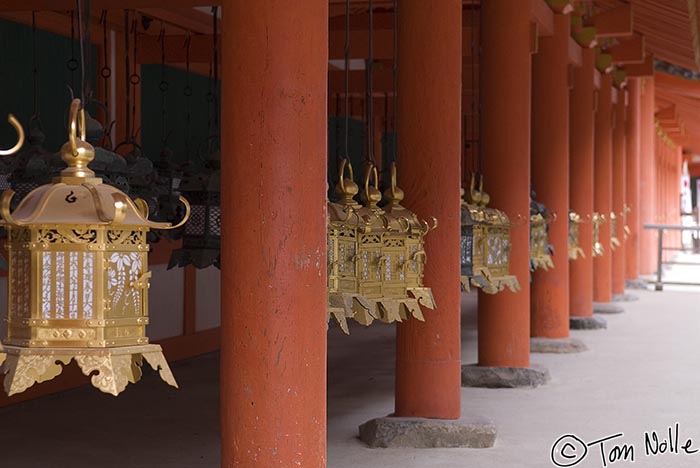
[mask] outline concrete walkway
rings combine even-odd
[[[677,292],[670,289],[662,293],[631,291],[640,301],[623,304],[627,310],[624,314],[607,316],[608,329],[599,331],[573,331],[571,335],[584,340],[590,351],[573,355],[532,355],[532,362],[548,368],[553,379],[547,386],[535,389],[462,389],[463,413],[490,417],[500,429],[495,447],[488,449],[367,449],[357,438],[357,426],[369,419],[393,412],[394,331],[392,326],[353,327],[349,338],[333,327],[329,332],[328,466],[332,468],[391,467],[499,467],[550,467],[550,447],[562,434],[573,433],[586,442],[623,432],[625,436],[605,444],[607,454],[613,443],[634,445],[635,467],[700,467],[700,451],[694,455],[669,454],[645,457],[644,431],[656,430],[662,438],[670,425],[679,422],[679,451],[689,436],[693,439],[692,451],[700,446],[700,288]],[[0,468],[144,468],[148,467],[189,468],[219,466],[217,355],[211,355],[176,364],[173,369],[182,389],[176,391],[159,381],[152,372],[146,372],[143,382],[131,387],[117,399],[86,387],[0,410]],[[463,363],[476,363],[475,294],[464,295],[463,336]],[[598,444],[593,446],[578,467],[603,467]],[[613,464],[608,461],[607,466],[629,466],[624,460]]]

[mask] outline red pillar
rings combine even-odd
[[[427,235],[425,249],[428,254],[424,279],[426,285],[431,287],[437,303],[437,310],[426,312],[426,323],[411,320],[397,325],[396,415],[451,419],[460,418],[461,385],[460,296],[460,175],[462,56],[462,4],[460,0],[444,0],[427,5],[423,0],[401,0],[398,31],[400,76],[398,91],[398,140],[399,182],[406,194],[406,205],[424,219],[434,215],[439,221],[439,227]]]
[[[598,95],[598,105],[595,122],[594,182],[594,210],[606,217],[606,222],[600,225],[599,240],[605,250],[604,255],[593,258],[594,277],[593,288],[593,300],[597,302],[610,302],[612,298],[612,275],[611,232],[609,219],[612,208],[612,97],[613,91],[612,75],[601,75],[601,83]]]
[[[554,31],[551,36],[540,38],[537,52],[532,59],[532,144],[531,167],[532,187],[537,195],[537,199],[545,204],[549,210],[559,216],[558,220],[549,225],[549,241],[554,247],[554,268],[546,271],[540,269],[534,272],[531,287],[531,337],[564,338],[569,337],[569,274],[568,241],[569,179],[569,64],[570,16],[554,14]]]
[[[656,198],[655,175],[655,154],[656,130],[654,125],[655,97],[654,81],[653,77],[643,78],[641,83],[640,128],[641,141],[640,146],[640,167],[639,190],[640,195],[639,208],[640,217],[639,221],[640,233],[640,274],[650,274],[656,270],[656,235],[651,231],[643,228],[643,224],[655,223],[655,202]]]
[[[629,280],[637,280],[639,273],[639,244],[640,238],[639,213],[640,209],[639,204],[639,185],[640,171],[639,167],[640,149],[640,134],[641,78],[628,78],[628,100],[626,130],[626,170],[625,174],[626,182],[626,203],[630,210],[627,216],[627,224],[631,231],[625,245],[625,278]]]
[[[481,136],[484,159],[485,190],[491,195],[490,206],[504,210],[513,221],[522,220],[511,231],[510,272],[516,276],[522,288],[518,293],[504,291],[492,296],[479,292],[478,332],[479,364],[485,366],[529,367],[530,318],[529,309],[529,224],[530,166],[531,69],[531,30],[530,19],[526,9],[516,7],[512,0],[490,0],[481,3],[481,38],[482,52],[479,67],[479,78],[481,98]]]
[[[625,172],[626,164],[626,91],[618,88],[617,93],[618,98],[614,108],[613,153],[612,175],[613,201],[612,211],[617,215],[616,230],[616,235],[621,245],[612,252],[612,295],[624,295],[625,283],[625,252],[624,227],[625,223],[624,210],[626,203],[626,176]]]
[[[594,180],[594,132],[595,110],[595,49],[582,49],[582,65],[574,69],[570,114],[570,208],[580,215],[585,222],[579,225],[579,244],[586,255],[570,263],[570,315],[574,317],[590,317],[594,314],[592,309],[593,293],[593,237],[592,228]]]
[[[291,9],[278,0],[224,0],[223,5],[222,167],[222,183],[221,314],[221,415],[222,467],[326,466],[326,222],[325,207],[327,140],[328,1],[320,0],[300,2]]]

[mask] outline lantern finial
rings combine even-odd
[[[86,139],[85,111],[81,107],[81,101],[75,98],[71,103],[69,121],[69,141],[64,144],[60,151],[62,160],[69,166],[61,172],[61,179],[71,178],[86,179],[95,177],[95,173],[88,168],[88,164],[95,158],[95,149]]]
[[[340,196],[339,204],[346,206],[358,206],[357,202],[354,200],[354,196],[359,192],[359,188],[353,179],[354,179],[353,171],[351,163],[346,159],[341,160],[339,171],[340,175],[338,184],[335,189],[336,193]],[[348,169],[349,178],[345,178],[345,170]]]

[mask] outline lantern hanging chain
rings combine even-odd
[[[132,133],[131,128],[131,120],[129,111],[131,99],[130,92],[131,88],[130,83],[130,58],[129,54],[130,46],[129,40],[130,32],[130,21],[129,10],[124,10],[124,41],[125,59],[124,63],[125,67],[125,111],[125,134],[127,141]]]
[[[369,0],[369,56],[366,65],[366,77],[367,81],[366,88],[366,102],[367,130],[367,155],[368,163],[372,166],[376,166],[374,150],[374,117],[373,94],[373,70],[374,62],[373,39],[373,0]]]
[[[86,78],[86,71],[90,65],[90,51],[86,49],[86,43],[90,45],[90,0],[84,0],[84,4],[85,12],[83,12],[83,0],[76,0],[77,7],[79,40],[80,60],[80,80],[82,105],[84,106],[91,97],[91,93],[88,81]],[[85,18],[85,24],[82,23]]]
[[[104,61],[103,66],[100,71],[101,77],[103,78],[104,90],[104,96],[105,112],[106,114],[109,107],[109,80],[111,76],[111,69],[109,66],[108,36],[107,31],[107,19],[108,11],[103,9],[100,22],[101,22],[103,30],[103,59]],[[109,121],[109,116],[106,115],[105,121]]]
[[[32,72],[33,82],[33,113],[32,120],[39,119],[39,114],[38,91],[39,93],[38,76],[37,56],[36,37],[37,33],[36,24],[35,11],[32,11],[32,42],[33,64]]]
[[[212,6],[213,26],[213,84],[212,88],[213,96],[213,108],[214,128],[217,135],[219,134],[219,113],[218,90],[219,73],[218,68],[218,6]]]
[[[165,42],[165,26],[163,22],[161,22],[161,28],[159,36],[159,40],[161,49],[161,80],[159,84],[159,90],[161,94],[161,144],[164,148],[168,137],[167,128],[167,93],[169,88],[169,84],[166,79],[166,73]]]
[[[138,28],[137,14],[134,12],[132,23],[133,45],[133,50],[134,72],[130,75],[129,79],[132,89],[133,98],[131,101],[131,114],[132,128],[131,139],[132,143],[136,141],[136,135],[138,131],[136,128],[136,95],[137,87],[140,82],[140,76],[137,72],[137,60]]]
[[[75,56],[75,10],[71,10],[71,30],[70,53],[71,57],[66,64],[67,69],[71,72],[71,91],[74,92],[75,88],[75,72],[78,67],[78,62]]]
[[[345,39],[344,62],[344,109],[345,113],[344,120],[344,153],[341,159],[350,159],[349,150],[349,125],[350,115],[349,80],[349,72],[350,62],[349,58],[350,54],[350,0],[346,0],[345,17]]]
[[[190,98],[192,94],[190,66],[190,50],[191,36],[189,30],[185,40],[186,72],[186,83],[183,92],[185,99],[185,120],[186,124],[185,129],[185,149],[187,157],[189,158],[191,145],[191,107]]]
[[[479,89],[480,84],[477,84],[476,69],[477,60],[480,59],[481,51],[481,33],[477,38],[476,29],[476,15],[474,12],[474,5],[472,5],[472,50],[472,94],[473,94],[472,98],[476,103],[476,112],[481,120],[482,113]],[[478,174],[483,178],[484,154],[481,135],[481,125],[478,125],[478,128],[473,132],[478,135],[476,136],[477,143],[478,169]],[[476,126],[476,114],[473,118],[473,125]]]
[[[392,162],[396,163],[398,154],[398,101],[397,97],[398,87],[398,0],[393,0],[393,58],[392,69],[393,91],[393,151],[391,152]]]
[[[471,57],[471,128],[469,144],[470,144],[470,152],[472,163],[472,172],[476,174],[481,174],[482,165],[480,128],[479,131],[479,136],[476,135],[476,124],[477,112],[480,117],[481,112],[476,101],[478,94],[475,89],[476,85],[475,67],[476,59],[478,53],[476,41],[475,28],[475,6],[472,4],[470,17],[471,27],[470,35],[471,39],[470,49]],[[474,145],[478,146],[474,152]]]

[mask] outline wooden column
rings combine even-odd
[[[594,165],[594,135],[596,79],[597,72],[595,68],[595,49],[582,49],[582,65],[574,69],[570,114],[570,208],[580,215],[584,222],[579,225],[579,244],[585,255],[570,263],[570,316],[575,317],[591,317],[593,313],[592,309],[593,293],[593,233],[591,220],[593,215]]]
[[[639,271],[640,227],[639,221],[640,215],[639,197],[640,159],[641,116],[640,112],[641,100],[641,78],[628,78],[628,101],[626,127],[626,170],[625,174],[626,184],[626,203],[629,209],[627,216],[627,224],[631,231],[625,245],[625,279],[630,280],[638,279]]]
[[[616,236],[621,245],[612,250],[612,295],[624,295],[625,281],[625,234],[624,230],[625,222],[624,214],[626,202],[626,176],[625,172],[626,162],[626,91],[623,87],[617,90],[618,99],[614,106],[613,154],[612,169],[612,210],[617,217],[616,228]]]
[[[605,216],[606,221],[599,228],[599,240],[605,249],[604,254],[593,259],[594,276],[593,287],[593,300],[597,302],[610,302],[612,298],[612,265],[610,215],[612,208],[612,120],[613,96],[612,75],[602,75],[598,98],[598,106],[595,121],[594,182],[594,207],[595,211]]]
[[[311,0],[290,5],[278,0],[223,0],[222,43],[222,147],[221,170],[222,186],[221,311],[221,426],[222,466],[246,468],[283,466],[326,467],[326,201],[328,29],[328,1]]]
[[[655,174],[655,154],[656,132],[654,125],[655,98],[654,81],[653,77],[642,78],[641,84],[640,127],[640,167],[639,190],[640,195],[639,206],[640,217],[639,221],[640,233],[640,274],[650,274],[656,270],[656,236],[652,231],[643,229],[643,224],[655,223],[656,197]]]
[[[481,60],[479,66],[479,78],[481,98],[481,140],[484,156],[485,189],[491,196],[490,205],[506,212],[512,220],[521,222],[511,230],[510,272],[516,276],[522,288],[520,292],[503,291],[493,296],[479,292],[478,332],[479,336],[479,365],[487,366],[529,367],[530,312],[529,267],[529,223],[530,168],[531,70],[531,23],[527,10],[515,7],[513,0],[489,0],[481,3]]]
[[[558,214],[558,219],[549,225],[549,241],[554,248],[554,268],[545,271],[540,269],[533,273],[530,302],[531,316],[531,337],[564,338],[569,337],[569,274],[568,241],[569,179],[569,62],[570,19],[568,15],[554,14],[554,32],[552,36],[540,38],[537,52],[532,59],[532,144],[531,167],[532,188],[536,192],[538,201],[544,203],[550,211]]]
[[[411,320],[397,325],[396,415],[451,419],[460,418],[461,385],[460,296],[460,182],[462,35],[462,4],[460,0],[443,0],[426,5],[423,0],[402,0],[400,4],[398,32],[400,77],[398,91],[398,139],[399,183],[406,194],[406,205],[424,219],[434,216],[439,220],[439,227],[427,235],[425,247],[427,258],[424,280],[432,289],[437,305],[435,311],[425,311],[426,322]]]

